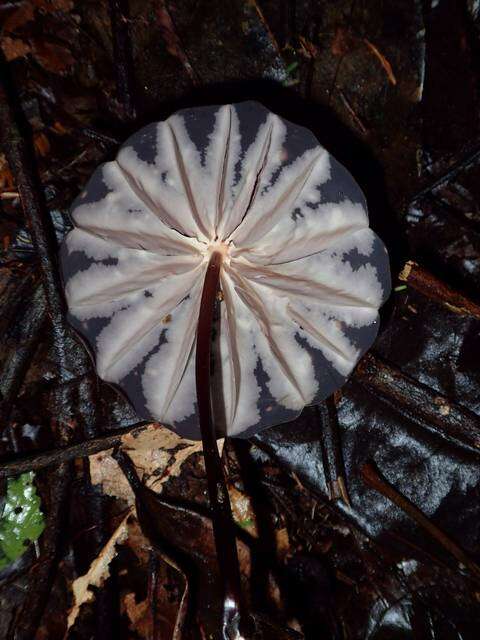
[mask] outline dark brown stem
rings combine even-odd
[[[120,445],[122,441],[122,437],[128,434],[138,434],[146,428],[147,423],[136,423],[136,424],[113,431],[104,435],[86,440],[76,444],[38,453],[18,456],[0,462],[0,479],[15,476],[28,471],[35,471],[75,459],[89,456],[94,454]]]
[[[196,385],[199,416],[214,534],[219,567],[224,590],[222,632],[224,640],[236,637],[240,619],[241,598],[240,575],[234,525],[229,497],[221,460],[217,446],[215,429],[212,417],[211,394],[211,347],[213,318],[222,260],[221,253],[213,252],[206,273],[202,295],[197,332],[196,355]]]
[[[480,580],[480,567],[474,562],[469,557],[453,540],[430,520],[420,509],[404,496],[400,493],[385,479],[381,475],[372,463],[367,463],[361,467],[362,476],[365,483],[386,497],[403,511],[422,528],[426,531],[456,559],[462,567],[467,568],[476,579]]]

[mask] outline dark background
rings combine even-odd
[[[28,140],[32,140],[41,187],[36,188],[41,210],[52,221],[59,240],[68,228],[68,208],[96,166],[114,155],[118,144],[147,122],[162,119],[180,107],[255,98],[279,114],[312,129],[322,144],[349,169],[366,193],[373,227],[386,243],[391,256],[394,291],[383,311],[379,339],[348,382],[326,409],[307,408],[295,423],[275,428],[248,442],[230,444],[226,451],[232,489],[256,512],[258,538],[252,542],[250,525],[244,527],[247,544],[253,545],[253,578],[247,586],[251,608],[278,624],[277,639],[290,626],[311,639],[475,638],[480,620],[480,588],[475,560],[479,558],[479,493],[480,225],[479,66],[480,6],[476,0],[290,0],[201,0],[153,1],[34,0],[5,2],[0,8],[5,93]],[[6,155],[0,155],[0,330],[1,454],[6,461],[16,454],[82,441],[136,421],[124,400],[93,376],[89,360],[73,338],[52,327],[40,281],[49,270],[39,257],[20,200],[24,165],[12,156],[13,130],[1,123]],[[87,462],[39,471],[37,481],[48,520],[37,558],[32,549],[0,576],[0,638],[63,638],[73,579],[85,572],[113,530],[124,505],[90,483]],[[154,552],[137,530],[112,564],[110,577],[91,605],[84,606],[70,638],[171,638],[186,579]],[[174,501],[187,500],[197,506],[181,517],[174,508],[159,513],[171,549],[197,559],[207,574],[216,572],[208,521],[195,510],[206,505],[203,461],[198,454],[184,463],[180,476],[169,480],[163,491]],[[469,564],[459,563],[449,545],[365,482],[364,464],[373,460],[380,473],[469,555]],[[203,638],[215,633],[215,606],[194,598],[186,637]],[[351,505],[334,495],[338,476],[344,477]],[[124,603],[130,593],[143,605],[134,616]],[[418,262],[406,280],[397,279],[407,260]],[[194,577],[186,576],[194,594]]]

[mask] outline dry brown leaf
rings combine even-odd
[[[279,557],[282,558],[289,552],[290,548],[290,542],[288,532],[286,528],[282,528],[275,531],[275,545],[276,551]]]
[[[103,493],[125,500],[129,505],[133,505],[135,501],[133,493],[129,485],[115,460],[111,456],[112,449],[90,456],[89,460],[91,481],[95,485],[101,485]]]
[[[134,553],[142,565],[146,566],[150,558],[150,554],[152,549],[149,542],[143,533],[137,519],[133,517],[128,524],[128,538],[125,542]],[[188,581],[186,576],[174,560],[158,549],[155,550],[161,560],[181,574],[184,580],[185,586],[177,612],[174,630],[172,635],[170,636],[172,640],[180,640],[182,637],[182,631],[188,607]],[[143,637],[149,637],[143,634],[148,628],[150,619],[147,617],[141,618],[142,613],[145,602],[136,603],[133,597],[126,597],[122,603],[137,633]],[[157,588],[164,592],[166,597],[170,602],[170,597],[164,585],[158,584]],[[150,597],[160,598],[157,590]]]
[[[73,0],[34,0],[35,5],[44,12],[52,12],[61,11],[67,13],[73,9],[74,4]]]
[[[228,488],[232,509],[232,512],[236,523],[254,537],[258,537],[258,533],[255,513],[249,496],[243,493],[231,484]]]
[[[125,611],[130,621],[130,629],[146,640],[148,640],[150,632],[152,628],[152,609],[147,599],[137,603],[135,597],[134,593],[130,592],[123,597],[122,604]]]
[[[128,537],[125,543],[130,548],[137,558],[140,564],[145,566],[147,565],[152,548],[149,542],[143,533],[137,518],[132,517],[128,523]]]
[[[336,56],[341,57],[345,56],[352,48],[353,44],[353,39],[350,33],[346,29],[342,27],[338,27],[336,31],[332,41],[331,48],[332,53]]]
[[[309,40],[303,36],[299,37],[300,48],[300,52],[305,58],[309,59],[313,59],[317,57],[318,53],[318,48]]]
[[[69,131],[61,122],[57,121],[51,127],[57,134],[61,135],[65,135]]]
[[[186,459],[196,452],[202,451],[202,441],[194,441],[181,438],[169,429],[157,424],[151,424],[146,429],[136,436],[128,434],[122,438],[122,447],[130,456],[145,484],[156,492],[161,492],[162,486],[170,477],[179,475],[182,466]],[[129,505],[133,505],[135,501],[134,495],[118,464],[111,456],[111,451],[105,451],[89,457],[92,484],[101,485],[105,493],[125,500]],[[219,441],[220,450],[224,441]]]
[[[55,74],[63,74],[76,62],[70,51],[67,48],[57,44],[47,42],[38,38],[33,43],[33,48],[32,52],[37,61],[47,70]]]
[[[50,150],[50,143],[46,135],[42,132],[38,132],[34,137],[34,146],[39,155],[43,157],[47,155]]]
[[[161,0],[157,9],[157,13],[160,27],[160,33],[168,52],[180,61],[191,80],[196,84],[198,80],[185,52],[175,28],[169,10],[166,5],[165,0]]]
[[[0,191],[12,191],[14,188],[14,180],[8,163],[6,159],[4,154],[0,154]]]
[[[31,52],[31,48],[27,43],[20,39],[3,36],[0,41],[3,52],[7,61],[11,61],[24,56]]]
[[[29,2],[21,2],[16,8],[3,22],[3,31],[5,32],[12,33],[23,27],[27,23],[34,19],[34,6]]]
[[[67,633],[74,623],[83,604],[89,602],[93,599],[94,594],[90,587],[100,587],[109,575],[109,566],[116,554],[116,545],[122,543],[128,536],[127,521],[133,511],[129,510],[98,555],[91,564],[87,573],[73,581],[72,588],[74,599],[74,603],[68,614],[67,625]]]

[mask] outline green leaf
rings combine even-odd
[[[0,570],[23,554],[31,543],[37,540],[43,531],[44,527],[44,518],[41,508],[41,502],[33,482],[33,471],[8,480],[4,508],[0,520]]]

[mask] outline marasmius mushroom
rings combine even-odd
[[[141,418],[154,419],[190,438],[202,437],[209,475],[210,500],[225,512],[215,526],[219,564],[235,561],[235,549],[224,538],[232,520],[214,435],[247,436],[263,428],[293,419],[306,405],[320,402],[341,386],[377,334],[379,309],[391,290],[388,257],[383,243],[369,227],[365,198],[350,174],[322,147],[310,131],[278,117],[254,101],[237,104],[182,110],[164,121],[147,126],[126,141],[114,161],[99,166],[72,208],[73,229],[66,237],[60,253],[70,321],[91,347],[99,377],[122,388]],[[210,349],[216,299],[220,310],[215,325],[213,372],[210,376]],[[231,621],[239,612],[226,612]]]

